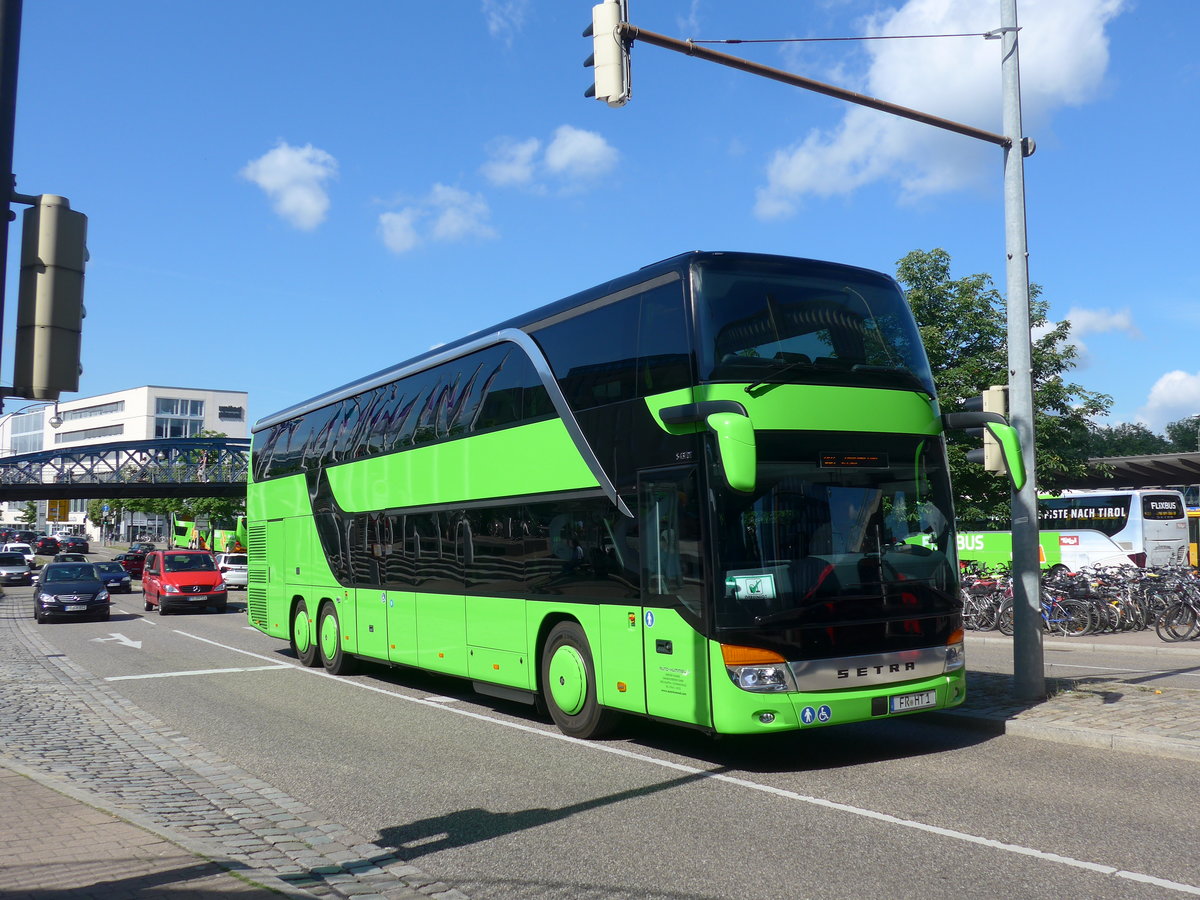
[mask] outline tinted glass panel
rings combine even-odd
[[[570,405],[575,409],[583,409],[634,397],[634,391],[640,304],[640,297],[635,296],[587,312],[539,330],[534,336],[543,349]]]
[[[916,325],[902,293],[891,279],[875,273],[823,263],[787,261],[767,261],[755,263],[703,262],[696,270],[701,380],[726,381],[832,383],[912,390],[915,386],[933,395],[932,377]]]

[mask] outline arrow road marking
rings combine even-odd
[[[141,649],[142,645],[142,641],[135,641],[128,638],[122,634],[116,633],[110,633],[110,637],[91,639],[95,642],[115,642],[137,649]]]

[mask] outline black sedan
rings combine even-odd
[[[87,539],[79,536],[71,536],[60,541],[61,550],[64,552],[71,552],[87,554],[90,552],[89,543]]]
[[[39,624],[44,623],[54,617],[94,617],[104,620],[109,620],[111,603],[109,592],[92,563],[49,563],[43,568],[34,597],[34,616]]]
[[[131,576],[118,561],[101,561],[93,564],[110,593],[132,593]]]

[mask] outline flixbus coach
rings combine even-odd
[[[270,415],[255,424],[248,501],[248,619],[265,633],[289,641],[301,662],[342,674],[363,658],[467,678],[482,693],[543,704],[561,731],[581,738],[601,735],[625,712],[724,733],[763,733],[860,721],[959,705],[965,697],[963,637],[952,509],[943,428],[987,425],[1010,448],[1016,435],[995,413],[939,413],[931,373],[914,320],[897,283],[881,273],[830,263],[746,253],[693,252],[655,264]],[[929,546],[906,542],[926,534]]]

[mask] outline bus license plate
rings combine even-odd
[[[936,690],[930,690],[917,693],[893,696],[890,699],[890,709],[891,713],[904,712],[933,707],[937,705],[937,697]]]
[[[78,612],[87,610],[87,605],[65,605],[63,609],[67,612]]]

